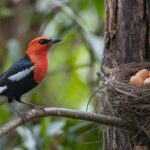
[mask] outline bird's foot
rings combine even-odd
[[[27,118],[26,117],[26,113],[21,113],[23,112],[18,111],[12,103],[9,103],[12,108],[18,115],[23,122],[25,122]]]
[[[25,122],[27,120],[26,115],[25,113],[17,112],[18,115],[23,122]]]
[[[45,113],[47,111],[44,110],[45,106],[40,106],[33,104],[32,103],[20,100],[18,101],[30,107],[39,111],[43,111]]]
[[[34,105],[34,107],[32,107],[38,111],[41,111],[45,113],[46,113],[45,108],[44,110],[45,106],[42,106]]]

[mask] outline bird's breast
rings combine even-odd
[[[36,64],[35,65],[34,74],[34,78],[35,82],[39,84],[45,77],[47,73],[47,69],[48,63],[47,61],[43,62],[42,63],[40,62]]]
[[[31,54],[29,54],[31,53],[27,54],[30,59],[31,62],[34,63],[34,81],[38,84],[44,79],[47,73],[48,61],[47,55],[48,53],[47,51],[43,51],[39,54],[33,54],[35,53]]]

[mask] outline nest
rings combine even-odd
[[[112,69],[110,77],[107,85],[109,95],[109,99],[112,106],[114,115],[118,117],[122,118],[128,121],[133,121],[141,131],[142,130],[150,131],[150,88],[146,87],[138,88],[134,87],[129,83],[130,77],[134,75],[141,69],[148,68],[146,69],[150,70],[150,63],[146,62],[148,63],[138,63],[140,64],[134,63],[126,64],[122,66]]]

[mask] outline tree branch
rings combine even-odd
[[[3,125],[0,129],[0,137],[6,134],[19,126],[20,126],[32,120],[37,117],[37,118],[41,117],[40,118],[48,116],[56,116],[69,118],[83,120],[89,121],[97,123],[106,125],[115,126],[120,128],[133,129],[133,125],[131,123],[119,118],[102,115],[98,114],[85,112],[77,110],[68,109],[62,108],[49,108],[47,107],[42,109],[46,110],[45,111],[33,109],[25,113],[26,119],[25,121],[21,120],[21,118],[19,117]]]

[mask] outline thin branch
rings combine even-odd
[[[25,113],[26,119],[25,121],[22,120],[18,117],[15,119],[3,125],[0,129],[0,137],[6,134],[19,126],[20,126],[34,119],[35,118],[42,118],[48,116],[56,116],[69,118],[83,120],[89,121],[105,125],[115,126],[121,128],[129,129],[129,130],[133,128],[132,124],[122,119],[108,116],[96,114],[94,113],[89,113],[77,110],[68,109],[62,108],[50,108],[46,107],[48,108],[42,108],[46,111],[42,111],[33,109]]]
[[[94,92],[89,99],[87,104],[86,111],[87,112],[88,111],[88,107],[93,98],[103,87],[100,87],[95,91]]]

